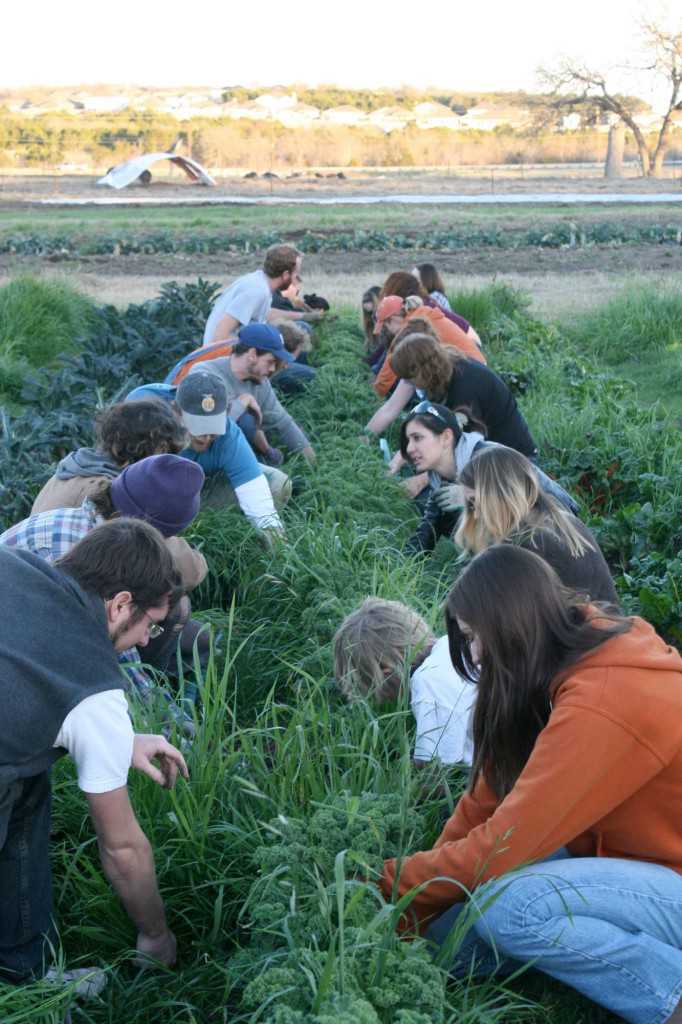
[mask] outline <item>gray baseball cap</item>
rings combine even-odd
[[[184,426],[191,435],[198,436],[210,434],[221,435],[225,433],[227,421],[227,396],[225,384],[215,373],[199,371],[187,375],[178,386],[176,394],[176,401],[180,409]]]

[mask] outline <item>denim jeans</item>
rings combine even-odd
[[[52,891],[49,849],[51,794],[49,772],[44,772],[36,776],[15,781],[0,789],[0,979],[12,983],[26,981],[44,974],[44,962],[50,952],[46,940],[55,942],[55,934],[52,921]]]
[[[682,877],[667,867],[644,862],[610,858],[572,858],[562,851],[555,857],[479,887],[473,898],[483,910],[464,938],[450,966],[453,976],[507,974],[528,963],[633,1024],[664,1024],[682,997]],[[433,923],[426,932],[429,939],[441,947],[467,904],[456,904]]]

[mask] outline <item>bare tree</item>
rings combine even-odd
[[[566,57],[556,69],[539,69],[539,75],[550,90],[550,105],[558,111],[578,107],[591,107],[619,118],[632,132],[637,148],[643,176],[659,177],[670,141],[674,110],[682,110],[682,24],[677,31],[669,31],[653,21],[644,21],[641,25],[643,40],[642,50],[646,57],[646,63],[641,67],[630,69],[638,73],[645,71],[666,81],[669,90],[667,103],[655,141],[651,144],[636,119],[636,115],[643,105],[641,101],[614,91],[609,85],[606,72],[590,68],[578,61]]]

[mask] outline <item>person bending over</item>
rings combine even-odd
[[[282,394],[288,396],[294,396],[303,393],[308,385],[315,379],[316,373],[315,369],[307,363],[308,354],[312,349],[310,335],[301,324],[284,321],[276,321],[273,325],[280,334],[286,350],[293,361],[277,370],[271,378],[271,385]]]
[[[608,565],[592,532],[553,497],[541,488],[536,467],[524,455],[502,446],[483,447],[459,472],[463,511],[454,540],[459,547],[473,555],[496,543],[505,542],[513,543],[539,554],[552,566],[565,585],[590,599],[618,606],[618,599]]]
[[[6,530],[0,537],[0,545],[33,552],[53,564],[68,553],[74,545],[100,524],[126,515],[148,522],[161,533],[170,552],[185,591],[202,580],[208,570],[205,558],[178,535],[190,524],[198,512],[204,477],[201,467],[175,455],[149,456],[127,467],[114,480],[107,480],[78,508],[53,509],[31,516]],[[180,637],[187,626],[191,609],[188,598],[183,596],[169,615],[162,633],[150,642],[143,661],[162,672],[167,671]],[[139,668],[140,656],[135,648],[121,652],[119,658],[141,696],[145,699],[153,688],[148,675]],[[188,632],[193,639],[201,625],[197,622]],[[201,560],[202,571],[197,579],[197,559]]]
[[[444,311],[451,311],[451,307],[448,299],[445,293],[445,285],[441,276],[435,265],[428,263],[424,263],[412,269],[412,274],[418,279],[430,298]]]
[[[282,532],[283,528],[273,501],[284,504],[290,495],[290,481],[284,473],[260,465],[239,426],[227,413],[227,397],[224,383],[217,375],[198,367],[196,371],[184,378],[178,387],[157,383],[143,385],[130,392],[125,401],[133,404],[152,395],[159,401],[165,401],[181,422],[189,437],[189,445],[182,450],[182,457],[199,463],[207,478],[202,494],[202,507],[221,507],[236,503],[253,526],[259,530]]]
[[[44,976],[57,941],[53,919],[50,861],[50,776],[52,763],[67,754],[75,761],[79,787],[86,796],[104,871],[137,931],[137,955],[172,966],[176,959],[176,939],[170,929],[156,879],[153,852],[130,803],[127,782],[131,765],[170,789],[178,772],[188,776],[183,756],[161,736],[134,734],[125,695],[126,686],[115,652],[146,643],[158,633],[182,592],[173,560],[157,530],[139,520],[119,519],[96,527],[53,567],[38,555],[0,545],[0,617],[4,626],[0,648],[0,676],[3,682],[3,726],[0,739],[0,977],[10,983],[21,984]]]
[[[380,299],[390,296],[397,296],[404,299],[414,296],[420,297],[425,305],[433,308],[438,305],[435,300],[430,297],[417,276],[411,273],[403,271],[395,271],[389,275],[381,289]],[[450,310],[443,310],[445,317],[460,327],[468,336],[480,346],[480,338],[472,325],[462,315]]]
[[[276,430],[286,447],[293,452],[301,452],[310,463],[315,459],[314,452],[307,437],[276,397],[269,379],[276,370],[279,362],[289,366],[293,361],[285,347],[280,333],[271,325],[252,324],[239,330],[237,341],[230,356],[217,358],[191,369],[186,380],[200,373],[211,373],[225,386],[230,417],[241,425],[246,412],[255,415],[255,424],[245,423],[245,432],[255,450],[269,462],[276,465],[284,461],[283,453],[272,445],[266,434]]]
[[[355,611],[345,618],[334,638],[335,681],[348,700],[368,698],[380,703],[399,700],[404,686],[408,686],[410,706],[416,720],[415,765],[420,766],[437,758],[444,764],[471,764],[472,749],[470,718],[475,696],[475,685],[461,678],[454,670],[450,658],[447,637],[436,638],[423,618],[402,603],[369,596]]]
[[[456,415],[443,405],[424,401],[416,406],[401,425],[400,450],[402,458],[411,462],[417,473],[427,473],[431,490],[419,526],[405,546],[406,553],[415,554],[432,550],[439,536],[449,536],[458,523],[464,503],[464,498],[460,484],[460,475],[473,456],[478,452],[491,448],[502,447],[486,440],[482,432],[475,430],[463,433]],[[540,488],[552,495],[571,512],[577,511],[577,506],[564,489],[537,467],[533,467]]]
[[[300,275],[302,255],[294,246],[277,244],[270,247],[266,252],[263,268],[237,278],[216,300],[207,321],[202,344],[209,345],[225,340],[236,338],[239,328],[253,322],[264,323],[278,316],[288,319],[302,319],[313,321],[321,319],[324,314],[320,311],[300,312],[287,312],[271,309],[273,291],[288,288]]]
[[[470,784],[432,849],[385,862],[380,885],[388,900],[414,893],[400,924],[408,930],[414,921],[437,947],[444,944],[465,907],[473,913],[448,967],[457,977],[511,973],[528,963],[633,1024],[682,1020],[682,657],[641,618],[626,618],[588,603],[565,589],[553,569],[539,556],[511,544],[494,545],[475,558],[456,582],[446,602],[446,623],[454,668],[478,687],[473,719],[474,757]]]
[[[43,487],[33,503],[31,515],[57,508],[79,507],[85,498],[100,488],[103,483],[114,478],[127,466],[149,456],[157,454],[179,454],[186,442],[186,434],[181,424],[168,407],[162,403],[147,400],[131,405],[126,402],[115,403],[98,412],[95,421],[96,443],[94,448],[85,447],[75,450],[60,461],[54,474]]]
[[[392,366],[400,382],[391,396],[370,420],[365,429],[366,434],[381,435],[395,419],[418,390],[427,398],[452,410],[464,411],[476,421],[485,424],[488,439],[515,449],[533,460],[537,457],[537,445],[511,391],[500,377],[487,367],[465,358],[454,348],[445,348],[428,335],[412,334],[402,340],[392,354]]]

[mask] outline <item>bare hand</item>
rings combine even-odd
[[[415,498],[428,484],[428,473],[421,473],[402,481],[401,485],[411,498]]]
[[[262,421],[262,413],[258,403],[254,396],[249,393],[244,393],[238,396],[238,399],[245,408],[246,409],[251,411],[260,424]]]
[[[397,451],[389,462],[388,467],[389,475],[396,475],[405,464],[405,460],[400,451]]]
[[[136,734],[134,738],[132,761],[132,766],[147,775],[163,788],[173,788],[179,771],[186,780],[189,776],[186,763],[181,753],[162,736],[146,734]],[[153,758],[159,761],[159,767],[152,763]]]
[[[168,967],[174,966],[177,958],[177,940],[169,928],[159,936],[152,937],[140,932],[138,935],[136,947],[137,955],[134,959],[135,966],[145,969],[155,966],[155,962]]]

